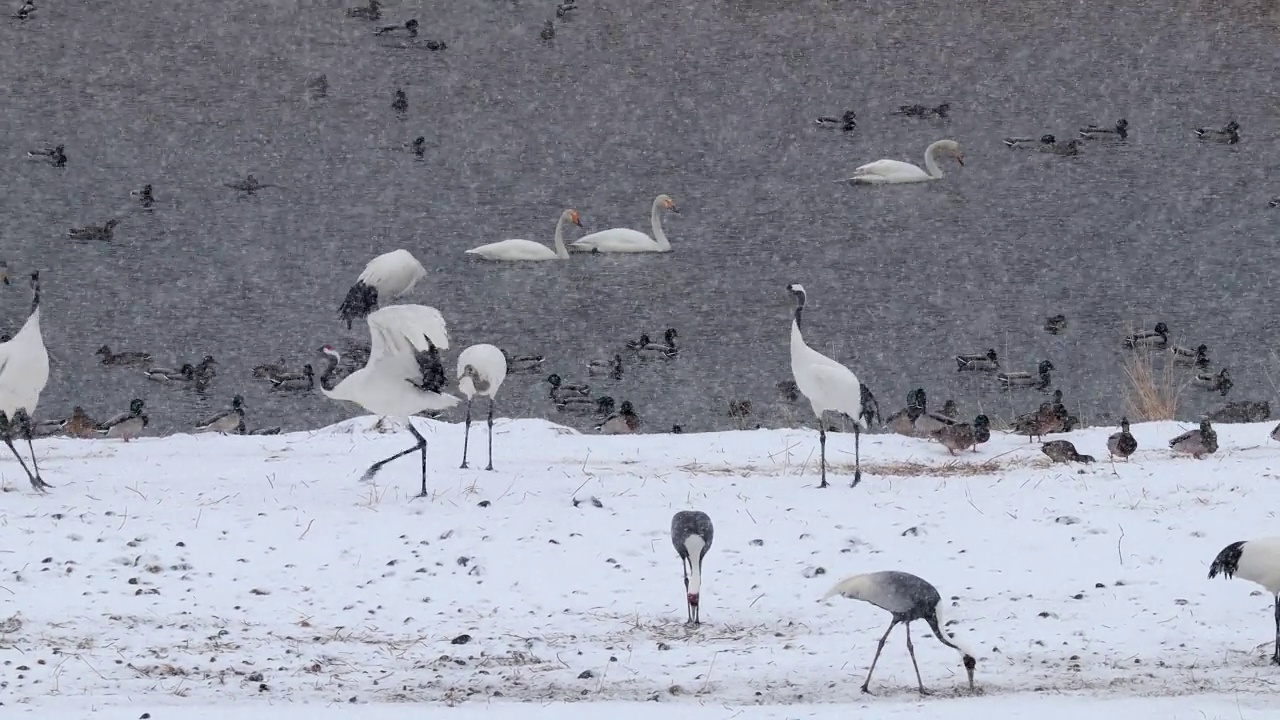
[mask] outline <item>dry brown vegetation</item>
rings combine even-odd
[[[1123,362],[1128,383],[1125,388],[1126,417],[1132,422],[1171,420],[1175,418],[1181,392],[1185,384],[1180,378],[1174,363],[1166,359],[1167,353],[1148,350],[1137,350],[1128,353]],[[1163,357],[1158,361],[1154,358],[1157,352]]]

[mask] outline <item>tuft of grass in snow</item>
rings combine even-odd
[[[1181,392],[1186,383],[1180,381],[1174,364],[1168,360],[1158,364],[1154,361],[1155,352],[1148,350],[1136,350],[1127,354],[1123,362],[1127,380],[1125,391],[1126,415],[1131,422],[1170,420],[1175,418]]]

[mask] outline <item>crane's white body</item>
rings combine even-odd
[[[963,161],[958,144],[951,140],[939,140],[929,145],[925,152],[925,169],[906,162],[889,159],[883,159],[860,166],[855,169],[848,181],[860,184],[890,184],[913,183],[941,179],[943,173],[937,162],[937,157],[940,153],[947,152],[963,165]]]
[[[410,290],[426,276],[426,271],[422,264],[407,250],[399,249],[376,257],[367,264],[357,281],[377,289],[380,304],[384,306]]]
[[[320,388],[328,398],[356,403],[373,414],[406,419],[410,416],[426,410],[443,410],[458,404],[462,399],[450,394],[424,391],[411,385],[422,375],[414,352],[429,350],[428,339],[440,350],[448,348],[447,329],[442,315],[435,308],[419,305],[396,305],[375,310],[366,317],[371,335],[371,348],[369,358],[365,366],[349,375],[331,390]]]
[[[855,374],[848,368],[808,346],[797,323],[793,319],[790,346],[793,375],[799,390],[809,401],[814,412],[821,422],[824,411],[833,411],[842,413],[853,419],[864,429],[869,426],[861,416],[861,384]]]
[[[488,260],[503,261],[538,261],[568,259],[569,253],[564,243],[563,235],[564,225],[567,221],[578,225],[578,214],[572,210],[565,210],[561,215],[556,225],[553,245],[554,249],[540,243],[523,239],[511,239],[487,244],[466,251],[466,254],[472,254]]]
[[[674,205],[669,197],[664,194],[655,197],[651,210],[652,237],[642,232],[627,228],[615,228],[587,234],[569,245],[575,249],[605,253],[635,253],[670,252],[672,248],[662,226],[660,212],[664,209],[674,209]]]
[[[1273,595],[1280,595],[1280,537],[1266,537],[1252,540],[1244,541],[1239,558],[1234,569],[1228,572],[1228,577],[1234,577],[1249,581],[1259,585]]]
[[[507,362],[500,348],[490,344],[477,344],[468,347],[461,352],[458,358],[457,371],[459,389],[469,401],[477,395],[493,398],[507,375]],[[465,370],[470,366],[478,377],[474,379],[472,375]]]
[[[49,359],[47,350],[43,341],[40,323],[40,309],[36,307],[17,334],[10,340],[0,345],[0,410],[11,418],[20,409],[33,416],[37,408],[40,396],[49,378]]]

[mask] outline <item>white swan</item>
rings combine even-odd
[[[944,176],[937,162],[939,155],[945,154],[953,158],[963,167],[963,156],[959,144],[952,140],[944,139],[931,143],[925,151],[925,166],[927,171],[909,163],[888,159],[879,160],[856,168],[853,175],[847,181],[859,184],[884,184],[913,183],[940,179]]]
[[[672,248],[661,225],[660,211],[665,209],[678,214],[679,210],[669,196],[660,193],[654,200],[651,211],[652,237],[642,232],[626,228],[614,228],[585,235],[569,245],[574,249],[605,253],[670,252]]]
[[[563,228],[566,221],[582,227],[577,210],[565,209],[557,222],[554,238],[554,250],[540,243],[523,239],[511,239],[487,244],[465,251],[468,254],[477,255],[488,260],[509,261],[534,261],[568,259],[569,255],[563,240]]]

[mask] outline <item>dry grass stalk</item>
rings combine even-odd
[[[1131,422],[1170,420],[1175,418],[1183,385],[1179,381],[1173,362],[1164,362],[1156,369],[1152,351],[1140,350],[1131,353],[1126,357],[1123,364],[1128,381],[1125,391],[1126,415]]]

